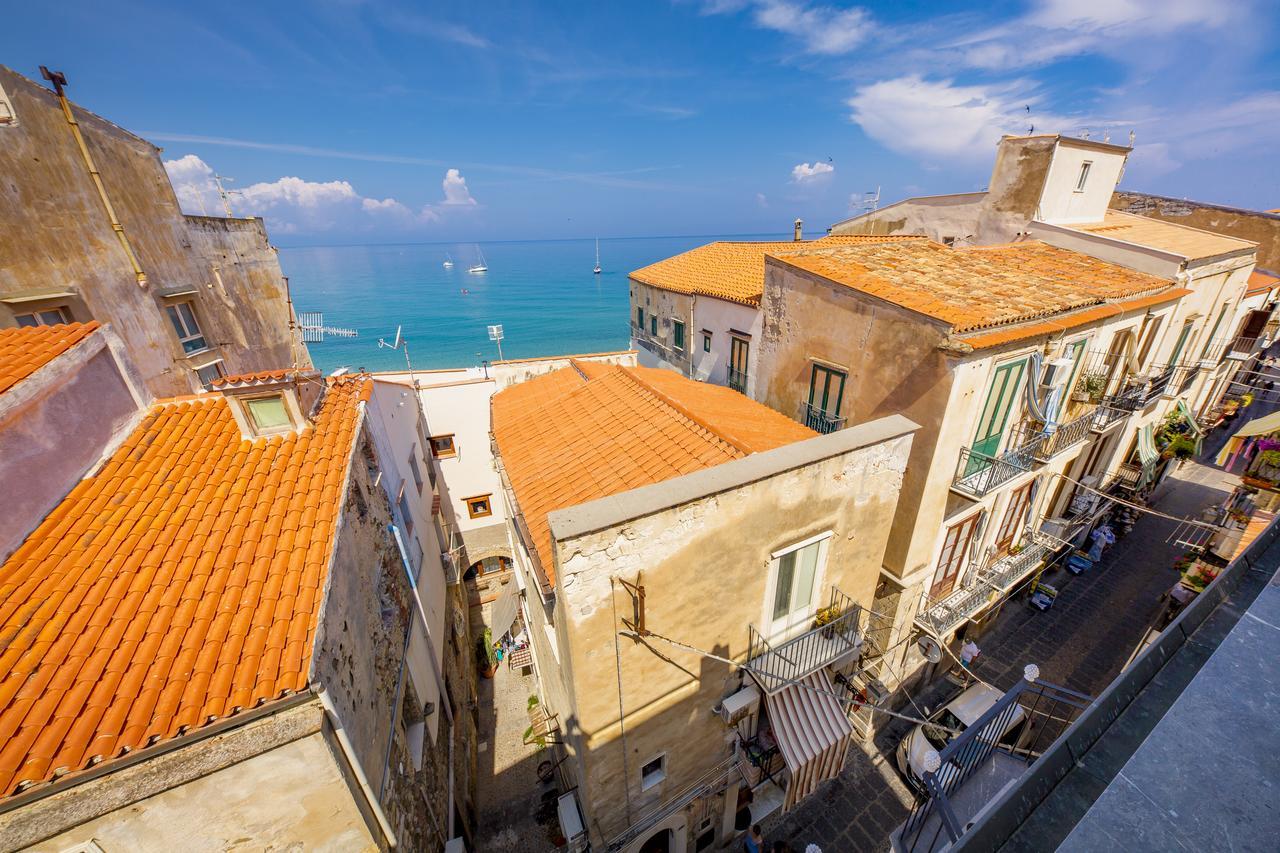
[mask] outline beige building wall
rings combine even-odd
[[[1118,189],[1109,201],[1112,209],[1253,241],[1258,243],[1257,266],[1274,271],[1280,270],[1280,213],[1247,210],[1183,199],[1178,199]]]
[[[645,625],[651,631],[729,659],[744,660],[751,626],[765,628],[774,553],[819,536],[828,544],[817,575],[812,611],[828,603],[832,586],[869,608],[911,444],[911,423],[896,417],[836,436],[825,436],[607,499],[613,506],[633,502],[640,515],[569,536],[558,531],[591,524],[592,504],[551,516],[558,565],[554,611],[565,706],[558,707],[571,741],[593,838],[604,842],[628,826],[628,817],[670,797],[733,754],[734,735],[711,710],[739,685],[742,676],[729,664],[657,641],[616,640],[624,619],[634,618],[632,600],[620,580],[645,585]],[[868,443],[804,464],[787,463],[793,455],[856,440],[867,435]],[[666,755],[666,778],[646,790],[641,788],[640,767],[660,755]],[[543,660],[542,679],[553,680],[554,675]]]
[[[184,217],[162,163],[159,148],[76,105],[72,109],[113,206],[146,276],[146,287],[140,285],[112,226],[56,96],[52,91],[0,65],[0,84],[10,97],[17,122],[0,126],[0,173],[7,177],[0,189],[0,326],[14,325],[18,314],[61,307],[71,320],[108,322],[122,340],[145,388],[156,397],[189,393],[200,388],[194,370],[220,358],[227,374],[287,367],[297,358],[301,366],[311,366],[304,347],[291,348],[284,279],[261,220]],[[170,303],[190,301],[209,348],[189,355],[184,352],[165,309]]]
[[[671,291],[638,282],[632,279],[630,283],[630,311],[631,345],[638,355],[638,363],[643,366],[667,368],[687,376],[692,376],[692,341],[696,332],[694,325],[693,295]],[[683,322],[685,326],[685,344],[682,350],[674,346],[673,321]],[[643,310],[644,322],[643,329],[636,326],[638,308]],[[652,319],[657,316],[656,335],[652,331]]]

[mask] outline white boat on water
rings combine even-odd
[[[595,266],[593,272],[598,275],[603,271],[600,264],[599,247],[599,241],[597,237],[596,242],[596,261]]]
[[[484,259],[483,253],[477,248],[478,261],[468,268],[468,273],[482,273],[487,272],[488,268]]]
[[[450,255],[446,252],[446,258],[443,263],[444,268],[451,268],[455,265]]]

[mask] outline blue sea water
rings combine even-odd
[[[487,325],[503,325],[502,352],[506,359],[626,349],[629,343],[628,272],[715,239],[745,238],[687,237],[601,239],[601,275],[594,275],[595,242],[586,240],[281,248],[280,257],[297,312],[323,312],[325,325],[357,329],[357,339],[327,336],[323,342],[308,344],[312,360],[325,373],[343,365],[351,369],[386,370],[404,369],[404,353],[377,346],[379,337],[391,341],[400,325],[415,368],[426,369],[472,365],[498,359],[498,347],[488,338]],[[467,272],[481,250],[490,270],[482,275]],[[446,253],[454,259],[453,268],[443,268]]]

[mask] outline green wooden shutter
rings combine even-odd
[[[998,367],[981,414],[972,450],[992,458],[997,454],[1021,381],[1025,365],[1025,360],[1018,360]]]

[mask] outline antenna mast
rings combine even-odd
[[[234,178],[220,175],[215,173],[213,177],[216,186],[222,201],[226,214],[228,218],[235,218],[229,199],[230,195],[235,194],[242,194],[237,191],[224,189],[223,181],[230,182],[234,182]]]

